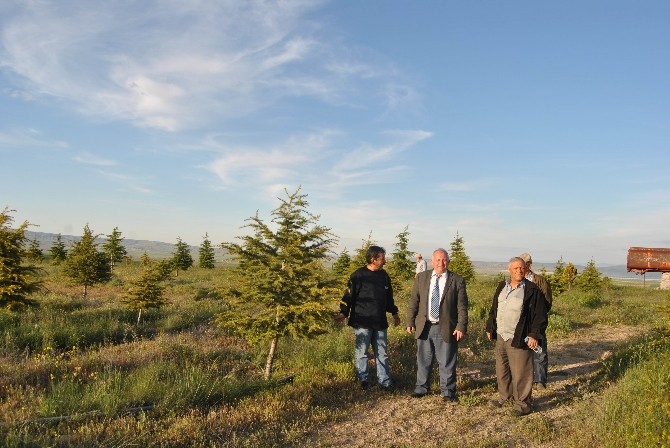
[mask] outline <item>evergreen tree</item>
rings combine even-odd
[[[141,322],[142,311],[151,308],[159,308],[167,303],[163,295],[165,288],[160,282],[166,279],[164,262],[146,268],[139,279],[131,283],[131,287],[122,299],[122,302],[128,306],[129,308],[138,312],[137,325]],[[171,266],[167,270],[167,276],[171,271]]]
[[[564,270],[561,275],[563,283],[568,290],[572,288],[578,275],[577,269],[573,263],[569,262],[566,266]]]
[[[215,267],[215,252],[207,233],[206,234],[199,249],[199,265],[201,268],[212,269]]]
[[[413,253],[408,249],[409,245],[409,235],[408,226],[406,226],[403,231],[396,236],[397,240],[393,253],[391,255],[391,259],[387,264],[385,268],[392,280],[394,292],[399,293],[407,282],[414,278],[416,264],[413,258]]]
[[[84,287],[83,293],[84,299],[87,295],[88,287],[95,285],[93,284],[107,282],[111,277],[109,262],[105,253],[98,251],[95,241],[96,237],[87,224],[84,228],[82,238],[73,244],[64,263],[64,273],[68,277],[75,283]]]
[[[222,247],[235,257],[239,263],[236,269],[240,282],[231,288],[231,293],[239,299],[231,304],[231,309],[218,315],[217,320],[220,326],[234,331],[252,342],[266,341],[270,343],[263,376],[268,380],[271,376],[279,337],[309,338],[327,332],[334,300],[338,293],[329,279],[323,264],[335,239],[329,229],[318,224],[319,217],[308,212],[308,202],[299,189],[290,195],[286,189],[286,199],[279,198],[280,204],[273,212],[272,228],[260,218],[258,212],[244,225],[252,230],[252,234],[239,238],[243,243],[223,243]]]
[[[26,255],[29,259],[37,261],[41,261],[43,258],[43,252],[37,239],[35,238],[29,242],[29,245],[26,251]]]
[[[351,257],[348,253],[346,248],[345,247],[333,264],[332,269],[334,273],[338,278],[347,277],[350,273]]]
[[[583,271],[575,279],[575,286],[585,291],[598,292],[603,288],[603,282],[601,275],[596,266],[595,262],[592,258],[587,264]]]
[[[11,228],[13,220],[9,210],[5,208],[0,214],[0,307],[13,310],[25,305],[36,306],[36,301],[27,297],[41,289],[41,281],[37,279],[39,269],[32,265],[24,265],[23,260],[25,253],[24,246],[27,240],[25,233],[29,223],[25,222],[16,229]]]
[[[552,291],[552,295],[554,298],[558,296],[567,289],[566,288],[564,283],[563,274],[565,270],[565,266],[562,257],[556,262],[553,272],[550,274],[544,275],[548,282],[550,286]]]
[[[62,241],[62,237],[60,233],[58,233],[49,251],[52,259],[52,263],[56,265],[61,264],[66,259],[67,255],[67,251],[64,242]]]
[[[362,244],[356,251],[353,258],[351,260],[350,267],[352,272],[361,267],[367,266],[367,262],[366,257],[369,246],[376,245],[378,244],[372,238],[372,232],[371,230],[367,238],[368,239],[363,240]]]
[[[152,263],[152,261],[148,254],[146,250],[145,250],[141,256],[140,258],[140,262],[141,266],[146,267],[150,266]]]
[[[127,255],[127,251],[122,243],[124,238],[121,237],[121,233],[116,226],[110,235],[107,235],[107,241],[103,245],[103,251],[106,255],[109,261],[110,267],[112,271],[115,264],[122,261]]]
[[[454,272],[462,276],[467,284],[475,280],[476,276],[474,265],[465,251],[463,238],[457,232],[456,236],[450,245],[449,261],[449,270]]]
[[[180,270],[186,271],[193,265],[194,261],[192,255],[191,255],[189,246],[178,237],[175,246],[175,251],[173,254],[173,263],[176,273]]]

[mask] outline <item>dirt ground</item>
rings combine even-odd
[[[555,439],[566,425],[577,404],[592,398],[583,388],[584,380],[595,372],[602,361],[617,346],[626,340],[637,335],[639,328],[624,326],[600,326],[582,331],[579,339],[585,343],[549,341],[549,371],[547,389],[533,389],[534,413],[524,417],[514,417],[511,406],[498,409],[491,406],[488,401],[496,398],[494,361],[479,365],[468,363],[457,374],[491,384],[470,394],[461,393],[458,403],[445,403],[439,394],[418,398],[409,397],[410,390],[398,390],[391,394],[380,391],[366,391],[371,397],[353,408],[350,414],[322,428],[310,436],[306,446],[329,447],[395,447],[494,446],[514,447],[519,446],[545,448],[558,446]],[[534,431],[542,436],[527,436]],[[537,427],[529,430],[529,424]]]

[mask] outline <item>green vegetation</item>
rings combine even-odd
[[[16,230],[11,227],[13,219],[8,209],[4,209],[0,214],[0,308],[15,309],[27,305],[32,305],[36,303],[28,297],[39,290],[41,283],[37,278],[37,266],[25,264],[24,259],[26,255],[24,247],[27,240],[25,233],[29,223],[24,221]]]
[[[56,237],[52,245],[49,250],[53,265],[54,264],[59,264],[66,260],[67,254],[67,250],[65,244],[62,239],[60,232]]]
[[[96,237],[87,224],[84,228],[82,238],[78,241],[76,241],[68,252],[64,264],[63,272],[74,284],[83,286],[83,297],[86,298],[88,294],[88,288],[98,283],[103,283],[109,281],[111,277],[111,272],[109,262],[105,253],[98,250],[95,241]]]
[[[351,355],[354,337],[348,328],[331,323],[342,291],[336,280],[356,268],[345,250],[329,270],[325,265],[332,235],[309,214],[304,196],[296,192],[281,201],[268,225],[257,215],[249,220],[252,233],[239,244],[224,244],[237,261],[236,265],[190,266],[178,277],[173,276],[175,258],[118,263],[111,278],[82,297],[77,283],[71,283],[66,266],[38,260],[30,271],[32,281],[45,287],[25,290],[24,296],[40,306],[0,310],[0,446],[182,446],[261,447],[322,446],[318,431],[365,409],[377,399],[404,401],[414,385],[415,340],[400,327],[389,328],[391,368],[400,395],[390,395],[374,387],[362,394],[356,386]],[[492,347],[483,330],[498,276],[479,276],[468,284],[470,308],[469,334],[459,348],[459,431],[473,433],[468,442],[444,446],[610,446],[615,447],[670,446],[670,296],[666,292],[603,280],[594,263],[587,275],[576,273],[554,301],[548,328],[550,343],[577,347],[596,342],[582,336],[627,330],[636,336],[600,360],[596,373],[580,376],[565,390],[552,390],[546,410],[571,405],[571,416],[560,410],[559,425],[552,412],[538,412],[523,420],[503,422],[511,433],[474,431],[485,421],[508,418],[494,412],[486,404],[495,394]],[[27,241],[7,225],[0,233],[3,274],[8,267],[25,267],[26,252],[17,249]],[[412,278],[400,281],[396,299],[403,321],[407,301],[402,294],[412,286]],[[404,229],[391,258],[407,256],[408,235]],[[271,378],[267,375],[269,338],[276,339]],[[413,446],[400,434],[396,440],[378,446]],[[240,330],[239,324],[254,329],[257,338]],[[359,252],[373,242],[370,234]],[[69,255],[82,252],[74,245]]]
[[[214,249],[210,240],[207,233],[206,233],[201,244],[199,248],[199,265],[201,268],[212,269],[215,267],[215,254]]]
[[[224,243],[223,247],[239,261],[236,268],[238,282],[230,288],[230,294],[238,300],[231,303],[231,309],[217,315],[218,324],[252,342],[269,341],[270,344],[264,370],[264,378],[269,379],[272,373],[277,345],[281,337],[312,338],[327,331],[337,291],[333,281],[329,279],[323,263],[327,258],[334,242],[334,236],[329,229],[318,224],[318,217],[308,212],[308,203],[304,194],[299,190],[280,199],[280,205],[272,212],[275,231],[257,215],[248,220],[252,234],[240,238],[243,244]]]
[[[450,244],[449,257],[450,257],[449,270],[450,270],[462,276],[469,286],[475,279],[476,275],[474,265],[465,251],[463,238],[457,232],[455,238]]]
[[[106,255],[110,263],[110,269],[113,270],[114,265],[124,260],[127,256],[127,251],[123,244],[123,237],[121,237],[121,233],[117,227],[115,227],[111,234],[107,235],[107,241],[103,245],[103,251]]]

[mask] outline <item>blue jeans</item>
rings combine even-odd
[[[367,349],[372,345],[374,355],[376,364],[377,379],[379,384],[384,387],[392,386],[390,374],[389,362],[387,352],[387,330],[375,330],[364,328],[354,328],[355,342],[354,364],[359,381],[369,382],[368,375],[369,371]]]

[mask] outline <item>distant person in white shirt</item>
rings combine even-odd
[[[416,252],[415,256],[416,260],[415,277],[416,278],[420,272],[423,272],[427,270],[427,262],[423,259],[422,254]]]

